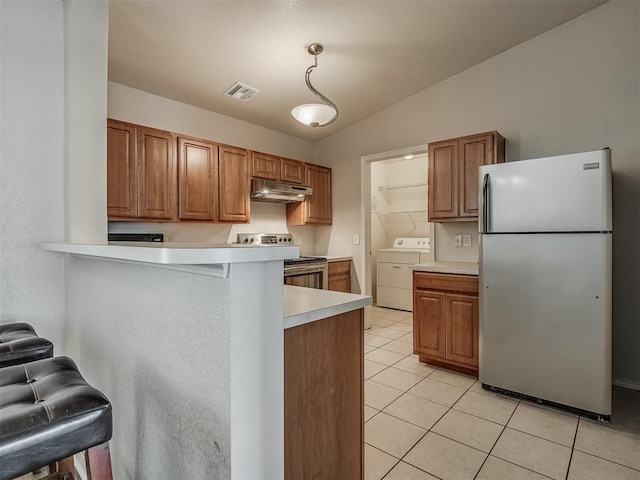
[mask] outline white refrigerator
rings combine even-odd
[[[606,421],[611,413],[612,224],[610,149],[597,151],[484,166],[480,168],[480,332],[479,377],[483,387],[559,406]]]

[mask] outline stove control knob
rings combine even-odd
[[[251,237],[250,242],[253,243],[255,239],[253,237],[252,239]]]
[[[248,243],[249,241],[249,239],[248,238],[244,238],[243,243]]]

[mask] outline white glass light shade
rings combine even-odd
[[[333,107],[325,104],[305,104],[295,107],[291,112],[292,116],[299,122],[305,125],[315,127],[324,125],[333,119],[337,112]]]

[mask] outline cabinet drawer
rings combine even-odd
[[[437,290],[478,294],[478,277],[474,275],[443,274],[419,272],[415,271],[413,276],[414,286],[415,289]]]
[[[351,260],[346,260],[348,261],[344,261],[330,262],[328,264],[328,276],[346,274],[350,274],[350,270]]]

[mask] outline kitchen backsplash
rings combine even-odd
[[[286,205],[255,202],[251,202],[251,222],[247,224],[233,224],[197,222],[165,223],[109,222],[109,233],[163,233],[168,243],[202,243],[206,244],[235,243],[238,233],[290,233],[294,236],[294,240],[300,247],[301,255],[315,255],[315,227],[311,226],[295,227],[286,225]]]
[[[440,223],[436,224],[435,232],[436,234],[435,245],[436,261],[449,261],[478,262],[479,258],[479,245],[478,222],[461,222],[459,223]],[[454,246],[456,235],[471,235],[471,247],[458,247]]]

